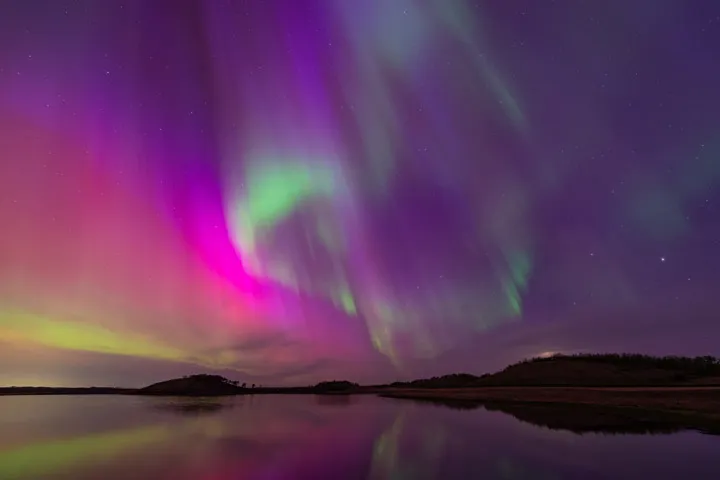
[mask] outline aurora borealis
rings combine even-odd
[[[0,361],[0,385],[140,385],[179,374],[214,371],[248,382],[294,385],[330,378],[380,382],[461,371],[483,373],[519,359],[548,352],[623,351],[664,354],[717,355],[720,267],[720,65],[720,5],[710,0],[557,1],[373,0],[8,0],[0,3]]]

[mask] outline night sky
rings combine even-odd
[[[0,0],[0,385],[140,385],[178,375],[209,372],[264,385],[300,385],[331,378],[381,382],[458,372],[485,373],[526,357],[556,352],[606,351],[701,355],[720,355],[720,190],[720,2],[713,0],[515,0],[511,1],[417,0]]]

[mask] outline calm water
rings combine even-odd
[[[455,410],[445,407],[371,397],[264,396],[190,400],[112,396],[80,396],[72,397],[0,397],[0,479],[92,479],[255,480],[310,479],[562,479],[639,478],[720,479],[720,437],[685,432],[662,435],[630,435],[578,434],[567,431],[551,430],[520,421],[506,413],[478,410]]]

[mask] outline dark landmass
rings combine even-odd
[[[655,357],[633,354],[588,354],[567,356],[562,355],[526,360],[512,365],[497,373],[478,376],[467,373],[454,374],[387,385],[363,386],[347,381],[324,381],[312,386],[298,387],[258,387],[237,382],[218,375],[195,375],[164,381],[139,389],[100,387],[68,388],[36,387],[0,387],[0,394],[130,394],[153,395],[216,395],[298,393],[374,393],[389,390],[446,389],[492,387],[684,387],[720,386],[720,361],[713,357]]]
[[[656,357],[626,354],[599,354],[591,355],[556,356],[522,361],[494,374],[478,376],[470,374],[455,374],[388,385],[363,386],[347,381],[328,381],[305,387],[259,387],[233,381],[218,375],[194,375],[157,383],[141,389],[16,387],[0,388],[0,395],[51,395],[126,394],[136,395],[200,397],[207,396],[281,394],[307,394],[324,395],[377,394],[387,397],[422,400],[447,403],[452,402],[456,407],[473,408],[479,405],[515,405],[520,404],[536,406],[555,405],[567,409],[574,406],[641,409],[683,415],[699,415],[707,421],[720,419],[720,361],[712,357]]]
[[[211,396],[234,395],[243,393],[247,388],[240,387],[236,383],[222,376],[201,374],[161,382],[139,389],[135,394],[142,395],[183,396]]]
[[[697,429],[717,432],[720,424],[720,362],[713,357],[653,357],[641,355],[607,355],[593,355],[557,356],[527,360],[510,366],[495,374],[479,376],[464,374],[446,376],[395,384],[381,392],[381,396],[451,404],[458,408],[475,408],[479,406],[501,410],[532,423],[541,423],[535,415],[539,411],[546,426],[570,429],[599,428],[591,422],[598,422],[611,430],[619,424],[632,427],[660,425],[664,428]],[[581,410],[581,421],[568,413]],[[607,412],[599,417],[592,417],[598,413],[598,408]]]
[[[160,382],[140,389],[130,389],[106,387],[82,387],[78,388],[60,387],[0,387],[0,396],[5,395],[101,395],[116,394],[154,396],[209,397],[216,396],[247,395],[277,394],[347,395],[361,393],[377,393],[376,387],[363,387],[355,383],[347,381],[324,381],[312,386],[302,387],[258,387],[254,385],[248,386],[218,375],[199,374]]]
[[[635,354],[584,354],[580,355],[557,355],[545,358],[534,358],[514,364],[497,373],[478,376],[467,374],[456,374],[391,384],[392,388],[462,388],[492,386],[557,386],[580,387],[699,386],[720,386],[720,361],[714,357],[708,356],[690,358],[673,356],[657,357]]]
[[[107,395],[130,394],[134,394],[138,391],[135,389],[131,389],[107,387],[80,387],[76,388],[68,387],[0,387],[0,396],[5,395]]]
[[[135,392],[139,395],[188,396],[215,396],[253,394],[343,394],[357,393],[361,388],[358,384],[347,381],[324,381],[313,386],[303,387],[256,387],[238,383],[217,375],[194,375],[186,377],[160,382],[141,389]]]
[[[359,384],[347,381],[339,381],[336,380],[332,381],[327,381],[321,382],[317,384],[313,387],[316,391],[320,391],[330,393],[330,392],[343,393],[351,393],[358,390],[361,386]]]

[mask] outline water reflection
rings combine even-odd
[[[128,453],[135,449],[141,449],[158,442],[168,440],[170,431],[166,426],[153,426],[125,430],[112,433],[60,438],[56,440],[40,442],[8,449],[0,453],[0,478],[37,478],[70,468],[82,462],[88,467],[95,463],[101,464]]]
[[[349,480],[489,478],[509,479],[580,478],[720,478],[720,467],[715,460],[719,445],[717,437],[685,432],[661,436],[634,435],[610,436],[588,433],[590,413],[499,406],[498,410],[488,409],[459,410],[430,405],[371,397],[258,396],[221,399],[170,399],[127,397],[0,397],[0,476],[3,480],[165,478],[182,480],[267,479],[345,479]],[[570,424],[584,418],[583,436],[571,432]],[[616,428],[618,418],[605,416],[602,421],[614,421]],[[535,424],[566,429],[538,428]]]
[[[416,404],[435,405],[445,408],[461,410],[470,410],[481,409],[506,413],[521,421],[537,426],[557,430],[564,430],[578,434],[595,433],[620,435],[627,434],[642,434],[657,435],[677,433],[688,430],[700,432],[711,435],[720,435],[720,421],[698,416],[633,408],[606,407],[578,404],[559,404],[500,402],[479,402],[455,400],[422,399],[424,400],[408,400]]]
[[[327,394],[325,395],[315,395],[314,398],[318,405],[333,406],[346,406],[354,404],[358,402],[360,397],[356,395],[338,394]]]
[[[192,416],[217,413],[225,409],[234,408],[238,403],[238,399],[232,399],[212,397],[204,398],[154,398],[150,400],[150,407],[165,412],[189,416]],[[237,398],[242,399],[242,397]]]

